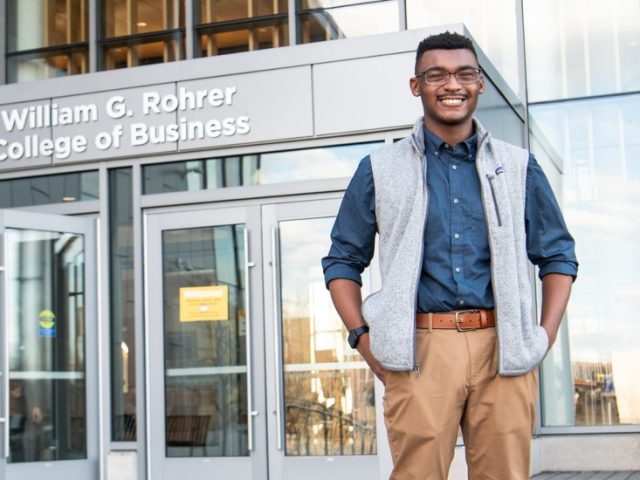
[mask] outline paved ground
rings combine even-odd
[[[532,477],[532,480],[603,480],[640,480],[640,471],[622,471],[620,472],[545,472]]]

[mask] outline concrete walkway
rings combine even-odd
[[[545,472],[532,477],[532,480],[602,480],[640,480],[640,471],[623,471],[619,472],[609,471],[607,472]]]

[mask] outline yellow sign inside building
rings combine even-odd
[[[180,322],[209,321],[229,320],[228,285],[212,285],[214,286],[192,287],[186,287],[180,288]]]

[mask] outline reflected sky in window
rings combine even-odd
[[[359,144],[324,147],[311,149],[247,155],[151,165],[143,166],[145,194],[203,190],[241,186],[270,184],[321,179],[349,177],[353,174],[360,160],[374,149],[380,147],[384,142],[369,142]]]
[[[617,0],[606,2],[595,0],[566,0],[559,2],[552,0],[523,0],[528,89],[529,101],[532,102],[640,90],[640,3],[636,0]]]
[[[576,240],[576,247],[580,268],[568,309],[568,321],[570,344],[570,357],[577,390],[580,383],[591,383],[594,390],[616,394],[616,403],[612,423],[640,423],[640,393],[637,388],[637,375],[629,366],[640,364],[640,323],[633,313],[640,302],[640,280],[637,273],[640,269],[640,124],[640,94],[618,97],[532,106],[530,112],[552,146],[564,160],[561,202],[567,223]],[[583,421],[588,424],[601,423],[596,415]]]

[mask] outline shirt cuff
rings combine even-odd
[[[539,278],[542,279],[546,275],[552,273],[556,273],[568,275],[573,277],[574,282],[577,276],[577,267],[574,263],[566,262],[556,261],[547,263],[539,268]]]
[[[354,281],[361,285],[362,285],[362,281],[360,273],[358,269],[342,264],[334,264],[326,269],[324,273],[325,283],[328,289],[329,282],[333,280],[339,278],[349,279]]]

